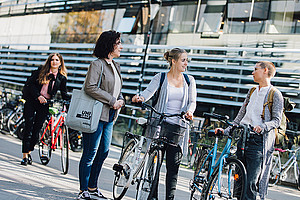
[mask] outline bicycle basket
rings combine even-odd
[[[158,118],[154,118],[152,117],[148,119],[145,135],[145,137],[152,139],[160,137],[159,136],[160,130],[161,128],[160,123],[160,119]]]
[[[168,139],[171,143],[176,144],[178,144],[183,137],[186,130],[186,127],[184,127],[180,125],[176,124],[172,124],[165,121],[163,121],[161,125],[161,128],[160,137],[164,137]]]

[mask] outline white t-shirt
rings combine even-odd
[[[110,64],[112,67],[115,79],[114,87],[113,96],[113,97],[118,98],[119,93],[121,88],[121,80],[119,75],[114,64],[113,63],[112,61],[111,63],[107,63]]]
[[[263,107],[264,101],[268,92],[270,88],[270,86],[263,87],[259,89],[259,86],[257,86],[257,87],[254,91],[251,96],[248,104],[246,108],[246,113],[240,123],[243,124],[247,125],[250,124],[253,126],[261,126],[263,123],[261,116],[261,115],[263,111]]]

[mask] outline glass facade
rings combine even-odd
[[[154,20],[151,44],[167,44],[168,34],[183,34],[195,33],[202,34],[206,33],[225,34],[300,34],[300,2],[292,0],[217,0],[179,1],[163,0],[159,11]],[[123,17],[128,17],[135,18],[135,22],[130,32],[124,34],[128,37],[138,38],[142,42],[149,28],[149,5],[143,1],[122,1],[118,0],[104,1],[80,1],[81,5],[76,1],[53,1],[43,4],[41,2],[32,0],[20,0],[18,1],[6,1],[0,2],[0,24],[5,25],[6,29],[10,30],[15,17],[22,17],[22,11],[24,19],[28,20],[28,16],[41,16],[49,15],[48,28],[49,29],[39,34],[41,38],[43,34],[51,34],[51,42],[93,43],[97,37],[102,31],[112,29],[117,30]],[[27,26],[33,27],[38,26],[33,19],[30,23],[26,22]],[[0,32],[0,38],[4,38],[9,31]],[[19,32],[20,36],[24,37],[23,33]],[[27,35],[30,35],[30,31],[28,31]],[[45,38],[49,36],[44,35]]]

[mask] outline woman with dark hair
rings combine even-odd
[[[22,148],[23,158],[21,162],[22,165],[32,164],[32,160],[30,152],[34,150],[34,145],[38,142],[39,136],[39,132],[49,112],[49,105],[44,103],[48,100],[53,98],[59,89],[63,98],[67,100],[71,97],[67,94],[67,89],[66,85],[67,81],[67,71],[62,56],[58,53],[50,54],[45,63],[42,67],[37,70],[33,71],[31,77],[28,78],[23,89],[23,97],[26,101],[24,108],[25,127],[24,132],[24,136],[22,142]]]
[[[124,99],[121,93],[122,81],[120,67],[121,66],[112,59],[120,56],[120,52],[123,48],[120,39],[120,33],[113,31],[107,31],[102,33],[96,43],[93,55],[98,58],[98,59],[91,62],[86,76],[84,89],[87,94],[103,103],[102,111],[97,131],[91,134],[89,133],[83,133],[83,151],[79,166],[80,193],[78,195],[77,199],[106,199],[99,190],[97,185],[98,179],[104,160],[107,158],[112,137],[113,123],[116,119],[120,108],[125,104]],[[98,83],[101,77],[100,87],[98,87]]]
[[[158,98],[155,107],[158,112],[169,114],[177,114],[185,111],[185,117],[191,121],[193,118],[193,114],[196,108],[196,88],[195,79],[190,75],[183,74],[186,70],[188,63],[188,58],[185,49],[175,48],[170,51],[168,51],[163,55],[169,64],[170,69],[165,76],[165,77],[161,85],[161,77],[162,77],[163,73],[156,74],[147,87],[140,95],[135,95],[132,99],[133,102],[141,102],[148,101],[155,93],[162,84]],[[187,156],[187,151],[189,136],[189,132],[187,128],[183,134],[175,131],[170,133],[174,136],[172,141],[179,141],[175,144],[165,144],[163,150],[163,154],[166,154],[166,167],[167,171],[166,178],[166,193],[165,200],[173,200],[175,196],[179,166],[182,159],[183,155]],[[176,117],[171,117],[166,119],[161,125],[161,133],[159,134],[167,135],[173,127],[183,126],[182,121]],[[156,196],[151,199],[158,199],[156,187]],[[153,117],[157,117],[155,113],[153,113]]]

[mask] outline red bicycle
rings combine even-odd
[[[61,109],[51,106],[50,105],[49,110],[50,116],[44,123],[41,133],[39,143],[39,156],[42,164],[46,166],[49,162],[51,157],[52,151],[60,150],[61,156],[61,165],[63,174],[67,174],[69,166],[69,149],[70,149],[68,129],[65,123],[66,115],[67,115],[66,111],[66,107],[69,103],[69,101],[61,100],[51,100],[49,104],[53,104],[57,103],[60,104]]]

